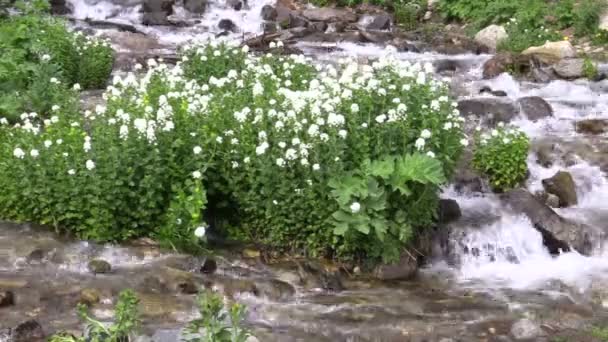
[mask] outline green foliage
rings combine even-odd
[[[115,307],[115,314],[114,323],[110,325],[105,324],[89,316],[87,306],[80,304],[78,308],[79,317],[87,324],[86,333],[86,337],[77,338],[67,333],[60,333],[53,336],[49,339],[49,342],[121,342],[128,341],[129,335],[137,330],[140,324],[139,316],[137,307],[139,302],[134,292],[130,290],[125,290],[119,294],[119,297]]]
[[[57,99],[61,99],[68,95],[65,90],[80,81],[85,88],[103,86],[110,73],[113,60],[112,53],[108,43],[70,32],[65,21],[51,16],[47,13],[49,8],[48,2],[43,0],[19,2],[14,5],[21,10],[21,14],[8,17],[0,20],[0,115],[7,117],[14,121],[17,114],[26,111],[46,116],[51,108],[50,103],[59,104]],[[50,80],[56,80],[48,94]]]
[[[185,329],[185,335],[182,341],[189,342],[245,342],[250,335],[249,331],[241,326],[241,323],[245,317],[246,309],[243,305],[237,303],[232,305],[226,310],[220,296],[210,291],[206,291],[198,296],[198,307],[201,318],[191,321]]]
[[[596,338],[600,339],[602,341],[608,341],[608,328],[602,327],[593,327],[591,330],[591,334]]]
[[[599,17],[606,5],[603,0],[586,0],[582,1],[566,0],[549,1],[541,0],[514,0],[510,1],[492,0],[441,0],[439,8],[446,18],[458,20],[468,23],[470,28],[475,32],[491,24],[502,24],[514,22],[507,30],[509,34],[509,40],[503,43],[502,49],[518,52],[530,46],[543,44],[547,40],[554,40],[562,38],[557,31],[573,27],[577,36],[582,37],[595,36],[598,32]]]
[[[598,71],[597,67],[594,62],[590,59],[589,58],[585,58],[583,62],[583,74],[587,79],[592,80],[596,79],[598,75]]]
[[[365,160],[359,169],[344,176],[330,180],[329,185],[332,189],[331,195],[339,205],[339,209],[332,214],[334,234],[345,237],[346,241],[355,241],[365,239],[372,242],[361,247],[369,248],[362,253],[389,261],[399,257],[400,249],[413,235],[413,226],[422,226],[431,224],[434,217],[433,211],[425,211],[426,216],[414,217],[402,209],[414,206],[429,192],[434,193],[437,187],[445,182],[441,163],[435,158],[419,154],[415,154],[402,157],[387,157],[381,160],[372,162]],[[357,246],[348,246],[344,247],[356,250]]]
[[[439,183],[451,174],[465,141],[461,126],[463,119],[447,95],[447,85],[431,78],[432,65],[414,65],[394,59],[390,53],[372,65],[362,66],[351,60],[343,60],[336,66],[317,66],[304,56],[249,55],[246,48],[213,44],[186,49],[178,66],[173,68],[150,61],[148,72],[139,80],[132,73],[123,78],[117,77],[106,93],[107,107],[83,114],[59,108],[58,117],[43,125],[26,115],[18,127],[0,127],[0,194],[0,217],[20,221],[32,221],[68,229],[83,237],[101,240],[119,240],[151,234],[166,246],[196,250],[204,240],[203,210],[213,217],[217,232],[230,232],[232,237],[265,244],[280,251],[345,258],[394,259],[418,232],[431,224],[436,210]],[[335,235],[335,213],[345,208],[339,197],[330,196],[338,181],[350,177],[368,184],[370,176],[379,186],[369,199],[358,192],[351,197],[371,207],[370,218]],[[394,159],[394,176],[369,175],[367,167]],[[368,200],[384,202],[385,207],[369,205]]]
[[[477,136],[473,162],[475,169],[487,176],[492,187],[498,191],[505,191],[517,186],[527,178],[527,159],[529,148],[529,141],[525,133],[512,128],[505,128],[503,124],[496,129],[491,131],[491,134],[484,133]]]
[[[516,19],[513,19],[505,24],[505,28],[508,34],[508,38],[499,42],[497,49],[516,52],[520,52],[531,46],[537,46],[542,45],[547,41],[553,41],[558,40],[561,38],[558,32],[549,29],[543,26],[537,27],[531,26]]]

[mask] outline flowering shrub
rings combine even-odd
[[[529,148],[529,139],[523,132],[513,128],[507,128],[501,123],[497,129],[492,130],[490,134],[484,133],[477,136],[473,162],[474,167],[488,177],[493,188],[499,191],[508,190],[518,185],[527,178],[527,166],[526,162]]]
[[[104,87],[112,70],[114,60],[113,55],[113,51],[108,41],[83,35],[80,31],[73,35],[74,45],[78,56],[78,65],[76,77],[76,82],[81,85],[84,89],[98,89]]]
[[[31,220],[71,228],[86,237],[110,240],[153,234],[168,245],[194,247],[205,234],[201,213],[205,207],[216,216],[225,213],[222,226],[235,237],[266,243],[276,249],[345,257],[395,258],[417,230],[430,224],[434,218],[439,185],[449,176],[466,140],[461,129],[462,119],[447,95],[446,85],[430,77],[430,67],[396,60],[389,54],[371,65],[359,65],[351,60],[342,60],[335,66],[321,66],[302,56],[252,56],[246,48],[211,44],[185,49],[182,61],[174,69],[150,60],[147,73],[139,80],[132,74],[114,80],[106,93],[107,107],[82,115],[65,115],[39,127],[28,117],[17,129],[6,126],[0,131],[1,185],[8,190],[0,195],[0,216],[21,220]]]

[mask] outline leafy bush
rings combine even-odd
[[[599,72],[597,67],[592,60],[586,57],[583,62],[583,74],[587,79],[592,80],[596,79],[598,75]]]
[[[210,291],[206,291],[198,297],[199,311],[201,318],[191,321],[185,329],[185,335],[183,340],[187,342],[245,342],[251,335],[247,330],[241,327],[241,323],[245,315],[245,307],[239,304],[233,304],[227,311],[220,296]]]
[[[474,167],[489,178],[490,183],[495,190],[500,191],[505,191],[517,186],[527,178],[527,159],[529,147],[529,141],[525,133],[513,128],[505,128],[503,124],[496,129],[492,130],[490,134],[484,133],[477,136],[473,162]]]
[[[504,50],[516,52],[520,52],[531,46],[537,46],[542,45],[548,41],[553,41],[561,39],[559,33],[543,26],[535,27],[529,25],[521,22],[514,18],[505,25],[505,28],[508,34],[508,38],[501,41],[498,45],[498,50]]]
[[[205,234],[201,212],[207,207],[208,213],[229,220],[223,227],[237,237],[264,243],[279,250],[351,258],[364,257],[394,259],[414,235],[433,221],[439,185],[449,176],[466,140],[460,126],[463,120],[447,95],[447,87],[430,76],[431,66],[414,65],[393,59],[390,54],[371,65],[361,66],[350,60],[342,60],[338,66],[316,66],[303,56],[282,57],[271,55],[256,57],[239,48],[222,45],[209,45],[185,50],[182,63],[173,69],[151,60],[147,74],[137,80],[133,74],[115,80],[106,93],[107,107],[84,115],[68,112],[42,127],[26,117],[19,128],[0,128],[0,185],[5,191],[0,194],[0,217],[23,221],[34,221],[70,229],[87,239],[116,240],[152,234],[169,246],[195,248]],[[368,205],[368,200],[381,200],[385,208],[378,204],[360,211],[355,217],[371,224],[366,230],[359,222],[345,229],[337,213],[344,211],[346,195],[328,196],[332,191],[349,193],[349,200]],[[370,193],[339,188],[339,180],[349,177],[368,183],[372,178],[379,186]],[[381,163],[384,167],[394,161],[393,174],[369,174],[367,167]]]
[[[46,96],[41,91],[47,87],[49,80],[54,79],[68,88],[80,82],[85,88],[102,86],[110,73],[113,59],[109,43],[70,32],[63,20],[52,17],[47,12],[49,7],[46,1],[39,0],[30,2],[19,2],[15,5],[21,10],[21,15],[16,15],[0,20],[0,115],[10,117],[13,121],[17,115],[24,111],[37,113],[43,116],[49,114],[50,103],[63,96],[65,92]]]
[[[129,290],[125,290],[119,294],[119,297],[115,307],[115,316],[114,323],[109,326],[101,322],[96,320],[88,315],[86,305],[80,304],[78,307],[78,312],[81,319],[87,323],[86,334],[79,338],[73,336],[67,333],[60,333],[53,336],[49,339],[49,342],[77,342],[94,341],[117,342],[123,342],[128,341],[130,334],[137,330],[140,323],[137,306],[139,302],[133,291]]]
[[[469,27],[475,32],[493,23],[500,24],[508,23],[512,19],[517,20],[517,25],[511,25],[510,39],[502,48],[515,51],[520,51],[532,45],[537,45],[545,42],[541,39],[559,39],[559,35],[555,31],[573,27],[577,36],[593,36],[597,34],[598,30],[599,17],[606,5],[603,0],[586,0],[582,1],[566,0],[549,1],[539,0],[515,0],[511,1],[491,0],[440,0],[439,9],[447,19],[454,19],[469,23]],[[549,31],[550,35],[544,34]]]

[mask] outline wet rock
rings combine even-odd
[[[307,9],[302,12],[302,16],[311,21],[336,22],[348,22],[352,23],[357,21],[357,16],[352,10],[346,9],[333,8],[325,7],[315,8]]]
[[[521,319],[514,323],[511,329],[511,335],[517,340],[532,340],[537,338],[543,335],[544,333],[538,324],[529,319],[525,318]]]
[[[556,156],[555,157],[556,151],[556,145],[550,142],[540,142],[532,146],[536,155],[536,162],[542,166],[547,168],[552,166],[554,163]]]
[[[196,14],[200,14],[204,13],[207,6],[207,0],[184,0],[184,8],[190,12]]]
[[[219,29],[224,31],[235,32],[237,31],[237,27],[235,23],[229,19],[221,19],[218,24],[218,27]]]
[[[137,285],[137,289],[140,289],[142,292],[156,294],[166,294],[170,293],[170,290],[163,280],[162,280],[157,276],[145,276]]]
[[[517,105],[519,106],[522,113],[527,116],[528,119],[534,121],[547,117],[553,116],[553,110],[550,104],[540,97],[536,96],[531,96],[529,97],[524,97],[517,100]]]
[[[103,274],[110,273],[112,269],[111,265],[107,262],[103,260],[99,259],[94,259],[89,262],[87,266],[89,271],[94,274]]]
[[[417,259],[407,252],[402,254],[400,258],[397,262],[390,264],[382,264],[377,266],[374,271],[374,275],[377,279],[384,280],[408,280],[413,278],[416,276],[418,269],[418,263]]]
[[[554,208],[558,208],[560,204],[560,202],[559,197],[553,194],[547,193],[546,196],[545,203],[550,207]]]
[[[299,15],[295,14],[291,14],[288,18],[284,25],[285,27],[290,29],[297,28],[305,28],[309,26],[310,22],[305,18]]]
[[[428,42],[429,50],[433,50],[441,54],[454,55],[466,53],[472,53],[479,54],[488,52],[488,48],[479,44],[472,39],[464,35],[443,31],[431,36]]]
[[[359,25],[363,27],[366,30],[390,30],[392,23],[392,17],[387,13],[382,13],[380,14],[363,16],[359,21]]]
[[[265,22],[261,25],[263,25],[263,32],[266,34],[275,33],[278,31],[278,27],[276,23],[274,22]]]
[[[86,288],[88,289],[83,289],[80,294],[79,303],[81,303],[90,306],[99,303],[101,298],[101,293],[96,289]]]
[[[14,342],[40,342],[44,341],[45,335],[43,330],[41,326],[37,321],[33,320],[29,320],[24,322],[9,330],[8,334],[10,337],[7,341]]]
[[[500,90],[493,90],[489,87],[487,86],[485,86],[481,88],[479,92],[480,94],[487,93],[488,93],[494,96],[501,97],[506,97],[507,95],[508,94],[504,91]]]
[[[68,4],[66,0],[50,0],[49,3],[51,7],[51,13],[57,15],[66,15],[71,13],[72,11]]]
[[[570,79],[581,78],[584,76],[584,59],[580,58],[570,58],[561,60],[556,64],[552,67],[555,74],[562,78],[566,79]]]
[[[47,253],[43,249],[39,249],[37,248],[30,252],[26,257],[26,261],[29,263],[35,263],[43,261]]]
[[[321,32],[325,32],[328,26],[329,25],[325,22],[311,22],[308,27],[315,31]]]
[[[167,284],[170,289],[171,290],[176,293],[187,294],[195,294],[199,292],[199,287],[195,280],[194,274],[189,272],[169,267],[163,267],[159,275],[161,278],[163,283]]]
[[[452,60],[438,60],[434,62],[434,66],[437,73],[443,73],[448,72],[452,73],[457,71],[459,67],[459,65],[458,61]]]
[[[287,301],[293,298],[295,294],[295,290],[293,286],[288,283],[284,282],[280,280],[273,279],[268,281],[264,280],[259,280],[255,282],[255,289],[254,291],[256,296],[264,297],[269,299],[272,301]]]
[[[485,123],[491,125],[495,125],[499,122],[503,122],[508,123],[518,114],[518,110],[512,103],[494,98],[484,98],[462,100],[458,102],[458,108],[461,113],[465,115],[473,115],[478,117]]]
[[[212,258],[207,257],[203,262],[199,270],[202,273],[206,274],[210,274],[214,273],[217,269],[217,265],[216,261]]]
[[[558,171],[553,177],[546,179],[542,179],[542,184],[546,192],[550,194],[553,194],[559,198],[559,207],[566,207],[575,205],[579,202],[577,200],[576,187],[574,181],[570,173],[563,171]]]
[[[453,177],[452,182],[456,191],[462,193],[478,193],[483,192],[483,180],[472,168],[472,161],[473,155],[471,151],[465,151],[461,157],[457,164],[456,170]]]
[[[259,258],[261,255],[260,251],[255,249],[249,248],[245,248],[244,250],[243,248],[242,255],[243,257],[251,259],[255,258]]]
[[[450,199],[440,199],[439,203],[438,214],[438,218],[440,223],[449,223],[458,220],[462,215],[460,208],[456,200]]]
[[[496,77],[501,74],[507,72],[519,74],[527,74],[531,69],[530,57],[507,53],[499,53],[484,63],[483,68],[483,79],[490,79]]]
[[[239,11],[244,8],[247,4],[247,1],[245,0],[226,0],[226,6],[227,6],[237,11]]]
[[[277,11],[274,6],[268,5],[264,5],[261,10],[261,15],[263,20],[272,21],[276,20],[276,19],[278,15]]]
[[[554,64],[565,58],[572,58],[576,56],[576,52],[572,44],[568,41],[559,41],[557,42],[548,42],[541,46],[531,47],[527,49],[522,52],[523,55],[532,55],[542,62],[546,64]]]
[[[608,120],[602,119],[587,119],[576,122],[576,131],[580,133],[587,134],[591,134],[595,135],[602,134],[608,132]]]
[[[0,291],[0,308],[11,306],[15,304],[14,296],[13,292],[9,291]]]
[[[491,52],[496,51],[497,45],[503,40],[508,39],[508,34],[503,26],[495,25],[491,25],[478,32],[475,36],[475,41],[489,48]]]
[[[136,295],[139,300],[139,306],[141,315],[145,318],[146,317],[169,318],[186,310],[190,310],[191,308],[176,300],[176,297],[169,296],[162,294],[140,293],[139,291]]]
[[[542,235],[544,244],[552,254],[557,254],[563,251],[569,251],[571,247],[583,254],[588,255],[594,247],[592,241],[596,241],[599,236],[599,232],[591,227],[586,225],[573,222],[562,217],[525,189],[514,189],[501,195],[501,199],[517,213],[522,213],[526,215],[534,226]]]
[[[369,42],[377,44],[384,45],[389,41],[393,39],[393,38],[392,34],[388,32],[376,31],[375,32],[369,31],[359,31],[360,35],[362,39],[362,41],[367,42]]]
[[[143,13],[142,23],[145,25],[170,25],[170,22],[167,17],[173,14],[173,6],[176,0],[144,0],[142,9]]]
[[[313,261],[308,261],[298,264],[298,274],[300,278],[300,282],[304,287],[309,289],[316,288],[320,288],[331,291],[342,291],[344,288],[340,277],[339,270],[327,268],[319,262]]]

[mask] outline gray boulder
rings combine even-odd
[[[522,213],[526,215],[534,226],[542,235],[544,244],[552,254],[557,254],[561,252],[570,251],[572,247],[579,252],[587,255],[592,251],[593,247],[592,241],[597,241],[600,235],[598,231],[589,226],[573,222],[562,217],[525,189],[514,189],[501,195],[501,200],[517,213]]]
[[[357,21],[357,15],[353,11],[346,9],[331,8],[327,7],[320,8],[305,9],[301,14],[307,19],[311,21],[338,22],[348,22],[352,23]]]
[[[142,9],[143,11],[143,16],[142,23],[145,25],[171,25],[170,21],[168,20],[168,16],[173,15],[173,6],[176,0],[144,0]]]
[[[383,264],[376,266],[376,267],[373,273],[376,278],[382,280],[408,280],[413,278],[416,276],[418,269],[418,262],[416,258],[412,256],[408,253],[403,253],[398,261],[394,263],[390,264]]]
[[[197,14],[201,14],[204,13],[207,5],[207,0],[184,0],[184,8],[188,10],[189,12]]]
[[[583,77],[584,73],[584,59],[580,58],[574,58],[570,59],[565,59],[561,60],[552,67],[556,75],[562,78],[567,79],[572,79],[579,78]]]
[[[481,98],[462,100],[458,102],[458,108],[461,113],[465,115],[472,115],[478,117],[485,123],[491,125],[495,125],[499,122],[503,122],[507,123],[515,117],[519,112],[513,103],[497,98],[489,98],[485,97]]]
[[[559,207],[566,207],[575,205],[578,203],[575,183],[570,173],[564,171],[560,171],[550,178],[542,180],[542,184],[544,188],[547,193],[555,195],[559,198]]]
[[[261,12],[262,19],[268,21],[272,21],[276,20],[278,15],[277,11],[274,6],[268,5],[266,5],[262,7]]]
[[[536,96],[532,96],[528,97],[525,97],[518,99],[517,103],[520,108],[521,112],[530,120],[535,121],[547,117],[553,116],[553,109],[550,104],[540,97]]]

